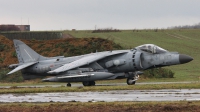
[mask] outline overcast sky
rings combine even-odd
[[[26,24],[30,24],[32,31],[45,30],[69,30],[73,29],[82,30],[92,30],[96,28],[110,28],[110,27],[118,29],[131,29],[162,28],[166,28],[171,26],[184,25],[191,25],[196,24],[200,22],[200,0],[0,0],[0,24],[19,24],[17,25]]]

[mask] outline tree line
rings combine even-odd
[[[189,25],[177,26],[170,27],[167,29],[200,29],[200,23],[198,23],[193,25]]]

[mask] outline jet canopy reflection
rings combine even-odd
[[[154,54],[159,54],[168,52],[168,51],[156,45],[152,44],[146,44],[136,47],[138,49],[142,50],[142,51]]]

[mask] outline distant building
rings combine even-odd
[[[30,25],[21,25],[7,24],[3,24],[1,25],[0,26],[0,31],[30,31]]]
[[[30,25],[16,25],[20,30],[21,31],[30,31]]]

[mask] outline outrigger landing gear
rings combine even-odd
[[[95,86],[95,81],[85,81],[87,82],[83,82],[81,83],[85,86]]]
[[[69,83],[67,83],[67,87],[71,87],[71,84]]]

